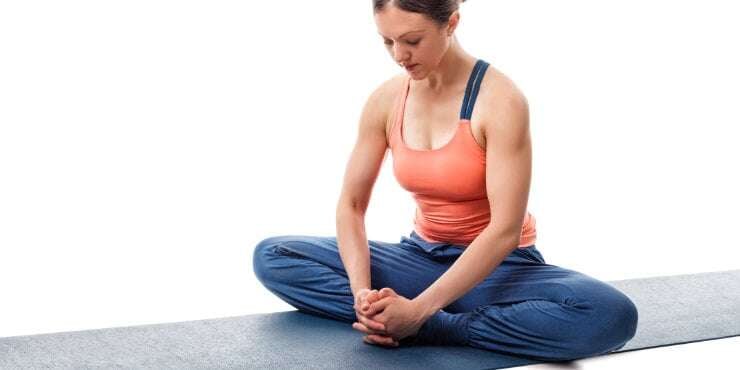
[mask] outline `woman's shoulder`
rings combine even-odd
[[[395,115],[396,106],[404,85],[408,76],[404,73],[400,73],[387,79],[376,86],[370,95],[366,104],[366,108],[373,111],[382,118],[385,126],[386,138],[390,138],[390,130],[392,126]]]
[[[393,76],[380,83],[371,94],[371,96],[376,103],[378,103],[378,108],[383,109],[390,110],[393,104],[399,97],[402,92],[402,89],[406,81],[407,76],[404,72]]]
[[[483,106],[490,106],[490,103],[500,104],[509,100],[516,99],[526,99],[526,98],[523,92],[511,78],[504,73],[493,66],[489,66],[483,78],[477,100],[481,100],[484,102]]]
[[[506,120],[499,119],[501,114],[522,113],[527,113],[520,111],[528,109],[527,103],[527,99],[524,93],[510,77],[490,65],[481,82],[479,94],[476,100],[476,108],[477,112],[474,110],[475,117],[472,119],[477,119],[484,123],[482,127],[485,135],[486,129],[493,129],[493,125],[498,122],[505,122]]]

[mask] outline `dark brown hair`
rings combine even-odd
[[[448,22],[452,13],[458,9],[460,3],[466,0],[373,0],[373,9],[375,13],[381,11],[392,1],[394,5],[400,9],[405,11],[423,14],[441,26]]]

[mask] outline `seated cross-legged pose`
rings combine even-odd
[[[280,235],[263,239],[253,251],[254,274],[269,291],[301,311],[351,323],[367,343],[390,347],[412,345],[462,345],[544,360],[569,360],[607,353],[620,348],[636,334],[637,308],[627,296],[607,283],[579,272],[549,264],[535,245],[536,233],[535,218],[527,209],[531,175],[532,154],[527,99],[509,78],[485,61],[465,53],[454,34],[460,19],[459,0],[373,0],[374,21],[391,57],[406,71],[385,81],[369,97],[361,115],[357,139],[346,168],[337,208],[337,236]],[[401,186],[412,194],[417,206],[411,233],[396,243],[366,239],[364,217],[373,187],[388,148],[393,156],[393,174]]]

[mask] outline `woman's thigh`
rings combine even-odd
[[[533,246],[514,250],[482,281],[444,309],[451,313],[470,312],[481,306],[513,304],[529,300],[544,300],[561,303],[571,304],[605,289],[613,289],[608,285],[579,272],[546,263],[540,252]],[[378,289],[389,287],[404,297],[412,299],[420,294],[440,277],[457,259],[465,251],[464,247],[441,243],[427,243],[413,232],[409,237],[402,236],[400,241],[396,243],[373,240],[368,240],[371,272],[371,288]],[[260,243],[257,248],[273,248],[274,253],[286,257],[310,260],[329,268],[336,273],[336,278],[344,281],[342,294],[351,295],[346,271],[340,256],[336,237],[327,236],[286,235],[269,238]],[[273,265],[281,267],[291,264],[289,260],[273,261]],[[255,251],[255,258],[264,253]]]
[[[385,287],[390,287],[399,294],[409,298],[415,297],[435,281],[448,267],[447,263],[437,262],[405,243],[403,238],[397,243],[372,240],[368,240],[370,259],[370,265],[371,289],[379,289]],[[333,236],[283,235],[268,238],[259,243],[254,253],[255,270],[261,270],[258,275],[266,276],[270,275],[269,268],[283,269],[292,264],[301,264],[307,267],[315,265],[307,264],[307,260],[328,267],[336,273],[336,278],[348,281],[348,276],[339,252],[337,239]],[[352,294],[348,287],[346,293]]]
[[[420,294],[440,277],[457,259],[465,251],[464,247],[442,243],[428,243],[413,233],[408,237],[404,236],[396,243],[373,240],[369,240],[371,289],[380,289],[388,286],[404,297],[412,299]],[[521,294],[511,294],[518,291],[533,293],[529,287],[533,284],[543,284],[543,280],[553,277],[565,277],[569,273],[555,266],[545,264],[540,252],[533,246],[511,253],[486,279],[446,308],[450,312],[468,312],[481,305],[500,303],[523,298]],[[290,259],[309,260],[329,268],[337,274],[337,279],[348,280],[348,276],[341,258],[336,237],[330,236],[283,235],[269,238],[260,243],[259,248],[273,248],[274,253],[289,260],[274,261],[273,265],[283,268],[286,264],[291,265]],[[312,266],[300,261],[295,261],[305,266]],[[255,255],[264,254],[256,251]],[[347,293],[352,294],[347,287]]]
[[[546,263],[540,252],[533,246],[518,249],[513,252],[482,281],[469,291],[444,309],[449,312],[454,313],[470,312],[481,306],[490,305],[511,305],[527,301],[546,301],[568,305],[576,305],[584,302],[605,301],[622,294],[608,284],[583,273],[562,267]]]

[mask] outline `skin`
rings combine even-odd
[[[531,145],[527,99],[513,82],[490,65],[483,79],[471,120],[471,134],[486,153],[486,188],[491,208],[492,223],[470,244],[454,264],[433,284],[417,297],[410,299],[399,295],[388,286],[379,290],[361,289],[355,293],[355,308],[358,319],[353,328],[366,334],[363,338],[364,342],[389,347],[397,346],[400,339],[416,334],[421,326],[430,316],[463,295],[493,271],[500,262],[518,246],[523,219],[526,212],[531,175]],[[400,10],[391,3],[374,15],[378,31],[393,61],[402,66],[419,64],[415,69],[405,72],[412,78],[404,119],[404,140],[407,146],[416,149],[436,149],[449,142],[459,123],[459,111],[467,81],[476,59],[462,49],[454,34],[460,19],[459,12],[453,13],[448,22],[441,26],[423,15]],[[344,190],[360,203],[366,204],[379,167],[388,144],[393,114],[391,110],[406,76],[402,74],[385,82],[372,94],[365,107],[357,145],[347,169],[346,178],[351,180]]]
[[[363,341],[370,344],[377,344],[394,347],[399,345],[397,340],[390,336],[385,331],[385,324],[378,321],[373,320],[371,312],[371,305],[384,297],[392,296],[390,288],[383,288],[382,293],[377,290],[371,290],[367,288],[357,292],[355,307],[356,312],[359,322],[353,323],[352,327],[357,330],[361,331],[366,334],[363,338]]]

